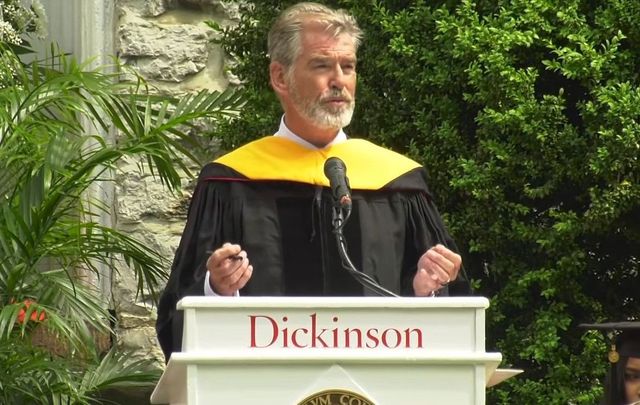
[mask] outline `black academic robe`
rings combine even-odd
[[[413,296],[412,283],[418,259],[429,248],[440,242],[456,252],[456,246],[447,231],[428,191],[425,172],[420,165],[398,154],[363,140],[350,140],[322,150],[309,150],[287,139],[270,136],[251,143],[205,166],[201,172],[190,206],[186,226],[176,253],[169,280],[161,298],[158,310],[157,330],[158,338],[167,359],[172,351],[181,351],[182,329],[182,312],[175,309],[177,301],[187,295],[204,295],[205,264],[210,252],[227,242],[240,244],[247,253],[254,270],[248,284],[239,292],[243,296],[348,296],[372,295],[372,291],[365,289],[342,267],[335,236],[332,232],[333,197],[323,170],[324,161],[331,156],[338,156],[345,162],[352,193],[353,211],[344,228],[348,253],[355,267],[371,277],[384,288],[400,295]]]

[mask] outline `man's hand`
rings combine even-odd
[[[242,250],[240,246],[236,244],[225,243],[222,247],[216,250],[211,254],[206,263],[207,269],[210,273],[209,281],[212,289],[217,294],[223,296],[232,296],[246,284],[252,275],[253,268],[249,263],[246,252]]]
[[[418,261],[416,275],[414,276],[413,283],[414,292],[416,296],[429,296],[449,283],[457,278],[462,262],[461,256],[442,245],[438,244],[425,252]]]

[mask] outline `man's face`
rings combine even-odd
[[[356,52],[352,38],[347,35],[342,35],[335,37],[325,32],[320,27],[308,27],[303,32],[301,39],[301,51],[287,76],[288,96],[292,108],[302,120],[306,120],[314,126],[323,129],[339,129],[349,124],[352,116],[355,104],[356,72]]]

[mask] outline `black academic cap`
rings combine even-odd
[[[579,327],[586,329],[603,331],[611,340],[611,350],[609,353],[609,361],[614,364],[618,361],[620,356],[633,357],[640,357],[640,321],[625,321],[623,322],[615,322],[586,324],[580,324]]]

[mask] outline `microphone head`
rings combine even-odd
[[[324,172],[329,181],[331,189],[334,199],[341,207],[350,209],[351,205],[351,200],[349,182],[346,173],[346,167],[344,163],[340,158],[334,157],[330,157],[325,161],[324,168]]]
[[[324,174],[330,181],[333,174],[337,172],[343,175],[346,175],[346,166],[340,158],[336,157],[330,157],[325,161],[324,166]]]

